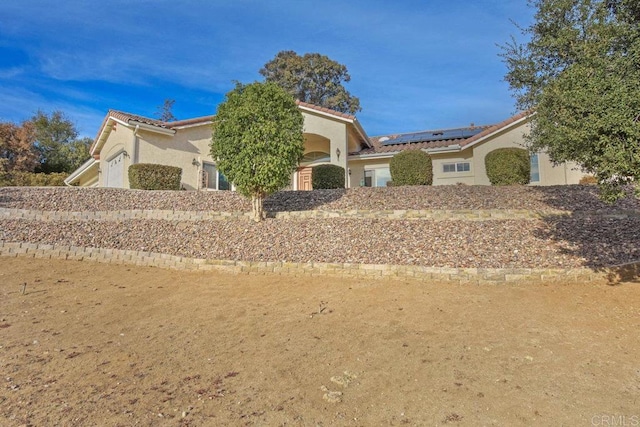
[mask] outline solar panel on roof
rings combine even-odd
[[[457,139],[467,139],[481,132],[484,128],[478,127],[476,128],[465,128],[451,129],[439,131],[428,131],[404,134],[392,139],[381,142],[385,146],[390,145],[411,143],[424,142],[430,142]]]

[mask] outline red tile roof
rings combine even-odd
[[[302,101],[296,100],[296,104],[300,106],[315,110],[321,112],[338,117],[353,120],[355,119],[355,116],[347,113],[343,113],[338,111],[323,107],[308,103]]]

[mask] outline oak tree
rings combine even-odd
[[[359,99],[348,92],[343,85],[351,80],[346,66],[318,53],[309,53],[299,56],[295,51],[281,51],[259,71],[264,76],[266,82],[276,83],[297,99],[301,101],[335,110],[340,112],[353,114],[361,110]]]
[[[504,46],[502,55],[508,68],[506,78],[515,94],[519,109],[535,111],[528,141],[532,151],[546,150],[554,162],[574,161],[596,176],[605,199],[611,201],[623,196],[625,186],[631,182],[640,190],[640,9],[637,0],[530,0],[530,5],[536,9],[534,24],[522,30],[528,41],[520,44],[514,39]]]

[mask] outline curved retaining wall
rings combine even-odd
[[[425,281],[483,284],[518,283],[583,283],[587,282],[610,283],[635,279],[640,276],[640,262],[632,263],[595,270],[587,268],[567,269],[556,269],[504,268],[500,269],[480,268],[452,268],[399,265],[332,263],[258,262],[233,260],[196,259],[151,252],[18,242],[0,241],[0,257],[29,257],[80,260],[119,264],[131,264],[181,270],[206,271],[216,270],[244,274],[285,274],[297,276],[316,276],[384,278],[408,278]],[[594,212],[574,213],[563,211],[493,210],[401,210],[379,211],[350,210],[346,211],[312,211],[278,212],[270,216],[277,219],[332,218],[340,217],[351,218],[405,219],[424,220],[464,220],[475,221],[509,219],[529,220],[558,215],[584,215],[611,218],[623,218],[640,216],[638,211]],[[93,212],[41,211],[0,208],[0,219],[23,219],[39,221],[90,220],[116,221],[130,219],[147,219],[181,221],[222,220],[249,220],[250,213],[227,212],[152,210],[111,211]]]
[[[570,269],[529,269],[449,268],[397,265],[330,263],[254,262],[244,261],[196,259],[150,252],[126,250],[79,247],[71,246],[8,242],[0,241],[0,257],[26,257],[91,261],[116,264],[130,264],[179,270],[206,271],[214,270],[242,274],[283,274],[297,276],[323,276],[357,278],[403,278],[423,281],[450,282],[464,284],[501,284],[546,283],[614,283],[619,281],[632,280],[640,275],[640,262],[611,267],[597,271],[586,268]]]

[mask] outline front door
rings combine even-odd
[[[312,191],[312,167],[303,167],[298,169],[298,191]]]

